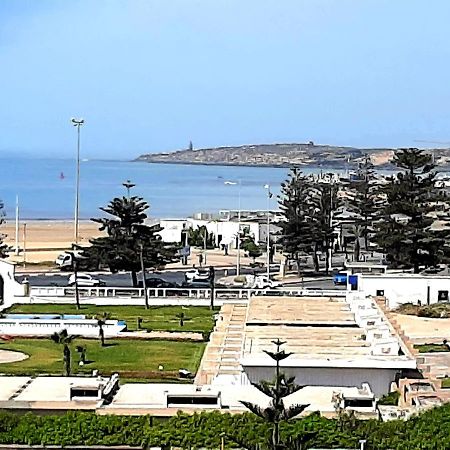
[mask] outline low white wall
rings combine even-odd
[[[86,337],[99,337],[99,328],[97,320],[93,319],[18,319],[6,318],[0,320],[0,334],[16,336],[48,336],[66,329],[69,335],[74,335]],[[107,320],[103,328],[105,337],[112,337],[116,336],[125,329],[125,325],[121,325],[117,320]]]
[[[387,300],[387,306],[392,310],[401,304],[408,303],[412,303],[416,304],[420,301],[422,305],[426,305],[428,301],[433,304],[438,302],[438,291],[448,291],[450,296],[450,277],[425,276],[409,274],[399,274],[371,275],[358,274],[358,291],[364,296],[375,296],[378,292],[382,291]]]

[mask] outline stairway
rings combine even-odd
[[[244,330],[247,312],[247,304],[225,304],[222,307],[214,329],[206,348],[197,374],[194,383],[198,385],[211,384],[223,377],[227,377],[227,384],[231,381],[239,384],[242,371],[240,361],[244,336]]]

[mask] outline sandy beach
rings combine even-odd
[[[56,257],[65,250],[71,249],[74,238],[74,226],[72,221],[35,220],[26,222],[26,241],[25,264],[26,269],[52,268]],[[231,249],[229,255],[225,256],[219,249],[214,249],[207,252],[206,265],[235,267],[236,261],[236,251]],[[91,221],[79,221],[79,245],[89,246],[89,240],[102,235],[98,228],[98,224]],[[24,262],[24,255],[22,251],[24,244],[24,224],[20,223],[19,244],[21,251],[18,256],[12,251],[8,260],[19,264],[18,270],[23,270]],[[0,227],[0,232],[7,235],[5,242],[15,249],[15,227],[14,222],[8,222]],[[199,249],[193,249],[188,261],[188,266],[184,266],[179,262],[169,264],[167,268],[184,268],[194,265],[199,265]],[[251,263],[252,259],[244,256],[242,251],[241,256],[241,264],[246,265]],[[265,263],[265,257],[263,256],[256,260]]]
[[[26,221],[26,233],[24,233],[24,223],[20,223],[19,238],[19,246],[21,250],[24,248],[24,236],[26,240],[25,244],[26,252],[26,262],[31,263],[54,261],[61,252],[66,249],[70,249],[74,239],[74,224],[70,221],[64,221],[36,220],[36,221]],[[80,221],[79,226],[79,245],[88,245],[90,239],[101,235],[98,224],[91,221]],[[5,242],[15,249],[15,225],[13,221],[9,221],[0,227],[0,232],[7,235]],[[23,263],[23,252],[16,256],[13,251],[9,260]]]

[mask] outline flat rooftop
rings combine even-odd
[[[105,384],[106,379],[81,377],[55,377],[45,376],[33,378],[27,377],[2,376],[0,379],[0,407],[4,408],[35,409],[51,410],[54,409],[95,409],[100,404],[98,397],[71,398],[71,389],[76,388],[83,390],[89,390],[98,391],[99,387]]]
[[[272,341],[279,339],[287,343],[282,348],[287,352],[294,354],[282,362],[283,367],[327,367],[394,368],[409,367],[412,363],[411,357],[394,354],[373,356],[373,347],[366,337],[367,330],[359,327],[346,299],[341,298],[279,297],[261,296],[250,299],[244,331],[244,341],[241,360],[242,366],[272,366],[274,363],[264,351],[273,351],[275,347]]]
[[[167,396],[197,396],[206,397],[210,395],[219,397],[221,407],[230,412],[242,412],[246,410],[240,401],[248,401],[259,404],[263,407],[268,405],[269,399],[257,389],[250,385],[231,385],[203,386],[201,390],[192,385],[162,384],[144,384],[134,383],[122,385],[111,404],[101,408],[102,413],[113,414],[149,414],[174,415],[178,410],[193,411],[206,408],[213,409],[219,408],[206,405],[198,405],[194,407],[187,405],[180,407],[167,407]],[[315,411],[335,414],[335,409],[333,398],[338,391],[347,397],[369,399],[374,395],[356,387],[305,386],[306,387],[285,398],[286,406],[297,404],[308,404],[305,414]]]
[[[10,400],[12,396],[13,396],[32,379],[29,377],[20,377],[0,376],[0,401],[6,401]]]
[[[324,297],[291,297],[266,296],[262,297],[253,297],[250,302],[246,322],[247,325],[280,325],[284,324],[292,326],[296,325],[301,326],[311,325],[332,326],[345,326],[349,327],[356,326],[353,315],[347,303],[342,298]]]

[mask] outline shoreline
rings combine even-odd
[[[349,167],[344,165],[335,166],[331,165],[305,164],[261,164],[239,163],[215,162],[178,161],[155,161],[138,158],[129,162],[135,162],[153,164],[178,165],[185,165],[189,166],[193,165],[197,166],[242,167],[267,168],[298,168],[326,170],[337,170],[341,171],[349,169],[357,169],[358,165],[353,165]],[[381,170],[395,170],[394,166],[390,165],[386,166],[382,165],[383,166],[376,166],[376,169]],[[450,167],[443,166],[441,167],[450,169]]]

